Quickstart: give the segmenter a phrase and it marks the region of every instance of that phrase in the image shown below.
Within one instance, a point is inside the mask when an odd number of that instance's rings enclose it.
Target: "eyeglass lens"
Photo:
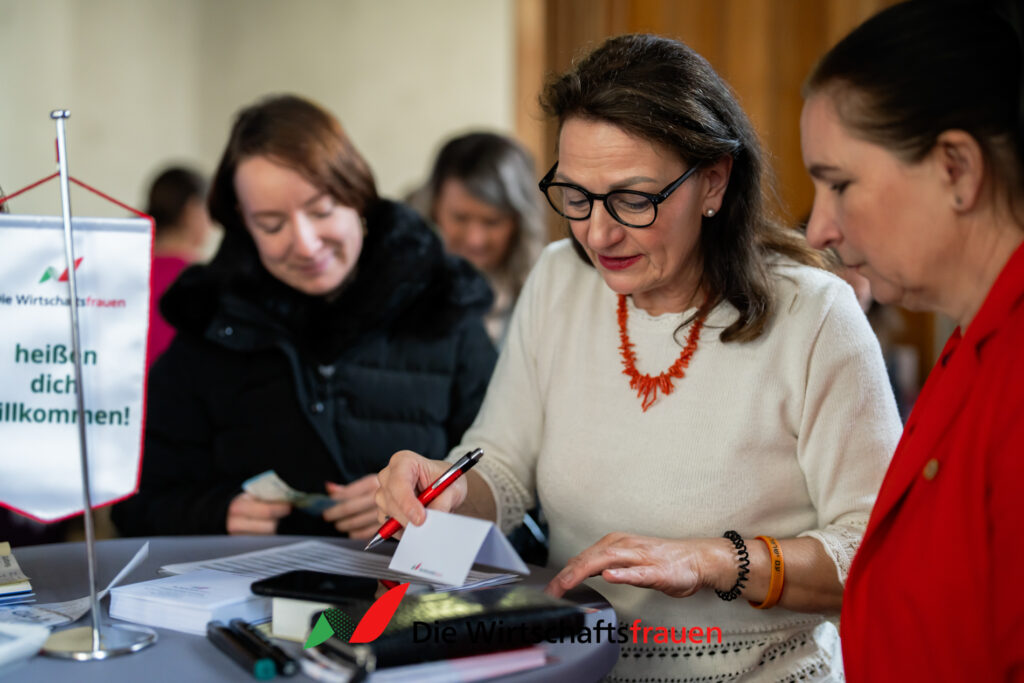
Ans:
[[[652,223],[656,215],[656,207],[650,199],[640,194],[628,191],[617,191],[607,194],[605,205],[610,214],[619,221],[631,225],[643,226]],[[558,185],[547,187],[547,195],[552,206],[569,219],[583,219],[588,217],[592,210],[592,202],[580,189]]]

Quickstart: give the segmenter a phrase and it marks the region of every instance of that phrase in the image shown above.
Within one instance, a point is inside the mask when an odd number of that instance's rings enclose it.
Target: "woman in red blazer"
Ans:
[[[841,624],[846,673],[849,681],[1024,681],[1024,463],[1024,148],[1020,0],[1001,3],[912,2],[886,9],[855,30],[828,53],[809,78],[801,124],[804,159],[817,190],[807,232],[812,245],[834,249],[846,265],[869,278],[877,300],[943,313],[960,324],[943,350],[910,417],[886,477],[846,585]]]

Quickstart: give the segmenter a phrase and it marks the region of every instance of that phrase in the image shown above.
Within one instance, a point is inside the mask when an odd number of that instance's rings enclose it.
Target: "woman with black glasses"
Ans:
[[[765,167],[756,134],[728,88],[704,59],[679,42],[643,35],[613,38],[548,87],[543,102],[560,127],[558,162],[539,184],[553,208],[568,220],[570,238],[547,247],[524,289],[481,412],[453,455],[480,446],[487,455],[430,507],[492,518],[507,529],[539,498],[549,518],[551,565],[563,568],[547,589],[557,596],[587,579],[610,599],[622,623],[613,634],[623,654],[610,680],[842,680],[837,631],[821,614],[839,609],[844,581],[901,426],[877,344],[849,286],[821,268],[819,254],[769,216],[765,200]],[[425,512],[413,495],[443,471],[443,465],[403,450],[379,476],[378,510],[407,524],[424,522]]]

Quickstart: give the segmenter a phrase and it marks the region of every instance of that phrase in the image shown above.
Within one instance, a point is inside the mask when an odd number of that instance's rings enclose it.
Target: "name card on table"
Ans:
[[[522,574],[530,574],[526,565],[492,522],[466,516],[431,510],[426,510],[427,518],[422,526],[407,525],[389,566],[391,569],[419,577],[428,582],[459,586],[463,584],[473,564],[480,563]]]

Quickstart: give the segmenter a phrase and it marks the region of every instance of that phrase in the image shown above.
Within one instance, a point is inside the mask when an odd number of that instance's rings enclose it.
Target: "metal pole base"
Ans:
[[[100,632],[99,647],[94,649],[92,626],[83,626],[54,632],[43,646],[41,653],[50,657],[83,661],[102,660],[139,651],[155,643],[157,639],[157,632],[145,627],[108,623],[103,624]]]

